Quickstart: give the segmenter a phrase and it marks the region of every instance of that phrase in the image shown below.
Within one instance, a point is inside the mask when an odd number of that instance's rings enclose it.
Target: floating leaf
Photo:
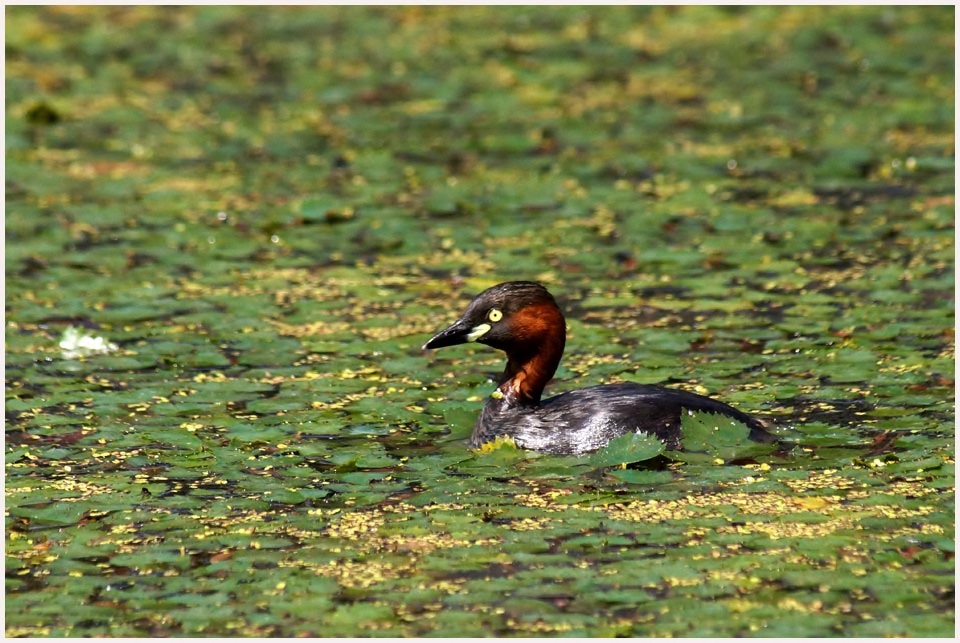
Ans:
[[[668,456],[687,461],[703,460],[724,462],[733,459],[772,453],[777,447],[771,444],[758,443],[749,439],[750,431],[746,425],[725,415],[705,412],[684,411],[681,416],[682,438],[682,452],[667,452]]]
[[[594,467],[605,467],[622,465],[649,460],[664,452],[664,445],[654,436],[644,433],[629,433],[613,439],[605,446],[591,455],[586,456],[586,460]]]

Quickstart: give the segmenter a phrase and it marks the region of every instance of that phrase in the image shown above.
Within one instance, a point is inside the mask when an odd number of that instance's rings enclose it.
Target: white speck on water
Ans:
[[[71,326],[65,330],[59,346],[65,359],[73,359],[95,354],[104,354],[117,350],[118,346],[102,337],[97,337],[84,333],[78,328]]]

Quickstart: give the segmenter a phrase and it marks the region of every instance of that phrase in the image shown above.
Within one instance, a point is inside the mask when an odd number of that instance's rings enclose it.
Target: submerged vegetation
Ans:
[[[8,7],[6,14],[6,634],[10,636],[485,636],[952,636],[954,622],[954,11],[952,7],[456,7],[236,8],[222,7]],[[500,441],[474,453],[463,446],[503,357],[483,347],[433,355],[419,347],[484,287],[511,279],[541,279],[558,296],[569,322],[568,352],[548,393],[614,380],[660,383],[710,394],[777,424],[791,449],[746,453],[692,419],[688,452],[666,452],[639,435],[586,458],[537,455]],[[110,349],[66,354],[67,332]]]

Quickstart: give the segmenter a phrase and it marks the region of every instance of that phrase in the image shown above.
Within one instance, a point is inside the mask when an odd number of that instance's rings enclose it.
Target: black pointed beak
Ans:
[[[467,343],[476,339],[469,336],[475,331],[473,326],[461,318],[452,325],[436,334],[422,346],[422,350],[434,349]]]

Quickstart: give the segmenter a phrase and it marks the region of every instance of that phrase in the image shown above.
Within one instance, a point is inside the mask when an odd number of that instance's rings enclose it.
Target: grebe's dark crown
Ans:
[[[499,284],[485,290],[473,299],[461,317],[451,326],[437,334],[423,345],[423,349],[433,349],[475,341],[500,348],[511,340],[511,320],[517,313],[531,306],[545,306],[553,312],[560,321],[559,333],[565,331],[562,315],[553,297],[545,287],[534,281],[513,281]]]

